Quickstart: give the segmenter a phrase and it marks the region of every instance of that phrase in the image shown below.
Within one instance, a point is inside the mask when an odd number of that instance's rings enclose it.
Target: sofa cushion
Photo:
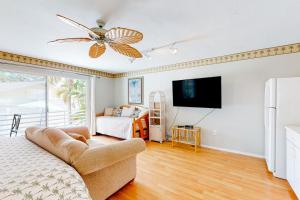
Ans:
[[[88,142],[87,143],[89,147],[89,149],[94,148],[96,148],[100,146],[106,145],[106,144],[96,139],[90,139],[86,141]]]
[[[58,157],[64,161],[69,164],[73,164],[88,148],[88,145],[80,141],[74,139],[70,136],[61,130],[56,128],[39,128],[34,127],[30,128],[27,128],[25,132],[26,134],[26,138],[31,141],[43,148],[54,155]]]

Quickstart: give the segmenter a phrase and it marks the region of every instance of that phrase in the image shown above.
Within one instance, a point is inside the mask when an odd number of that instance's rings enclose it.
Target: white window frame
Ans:
[[[30,65],[26,64],[17,64],[13,62],[5,62],[7,63],[0,62],[0,70],[15,73],[22,73],[39,76],[44,76],[46,81],[45,86],[45,99],[46,99],[45,103],[46,111],[45,118],[46,122],[45,120],[46,127],[48,124],[48,104],[48,88],[47,83],[48,85],[48,81],[47,77],[50,76],[55,76],[68,78],[79,79],[87,81],[86,102],[86,126],[88,126],[88,128],[92,128],[90,127],[91,121],[91,107],[89,103],[90,101],[91,103],[91,80],[90,82],[91,76],[69,72],[68,72],[61,70],[43,69],[43,68]]]

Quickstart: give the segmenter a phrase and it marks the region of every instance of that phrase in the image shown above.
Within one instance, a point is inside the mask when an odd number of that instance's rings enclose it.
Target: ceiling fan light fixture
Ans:
[[[130,63],[133,63],[135,60],[135,58],[129,58]]]
[[[153,59],[152,58],[150,54],[149,53],[151,52],[144,52],[143,55],[149,60]]]
[[[137,43],[143,39],[143,34],[138,31],[126,28],[118,27],[112,28],[108,30],[102,28],[106,23],[102,20],[97,20],[98,27],[89,28],[71,19],[58,14],[57,13],[57,17],[64,22],[84,32],[88,33],[89,37],[87,38],[66,38],[50,41],[50,43],[58,42],[62,43],[69,42],[88,42],[93,41],[97,43],[90,47],[89,56],[92,58],[97,58],[102,55],[105,51],[107,45],[117,52],[125,56],[136,58],[142,58],[142,54],[138,50],[128,44]]]
[[[178,53],[178,49],[173,47],[174,48],[170,48],[171,53],[174,54],[174,55]]]
[[[174,55],[178,53],[178,48],[174,47],[176,45],[176,41],[175,43],[171,44],[169,48],[169,49],[172,55],[173,54]]]

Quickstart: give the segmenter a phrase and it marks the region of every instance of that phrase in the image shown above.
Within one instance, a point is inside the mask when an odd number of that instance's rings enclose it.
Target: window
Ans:
[[[48,79],[48,126],[53,127],[64,127],[71,126],[86,125],[86,98],[87,84],[85,80],[73,79],[61,77],[49,76]]]
[[[82,125],[87,125],[87,109],[87,95],[88,83],[87,79],[71,78],[67,77],[55,76],[50,75],[46,76],[33,75],[24,73],[0,71],[0,135],[5,136],[9,135],[14,114],[21,114],[21,120],[18,135],[22,135],[27,127],[31,126],[66,127]]]
[[[46,105],[45,100],[46,95],[45,90],[46,80],[44,76],[36,76],[25,74],[0,71],[0,93],[1,91],[0,100],[0,135],[9,135],[14,113],[15,114],[21,114],[21,121],[19,131],[23,133],[26,128],[30,126],[45,126],[45,111]]]

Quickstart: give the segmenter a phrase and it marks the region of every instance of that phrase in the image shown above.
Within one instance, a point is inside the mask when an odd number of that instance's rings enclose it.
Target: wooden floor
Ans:
[[[200,200],[237,199],[274,200],[297,199],[295,195],[286,181],[273,177],[266,169],[265,160],[240,155],[202,148],[199,152],[195,153],[191,147],[185,146],[185,149],[181,146],[172,148],[169,142],[162,144],[151,142],[147,142],[147,149],[143,153],[139,154],[137,161],[137,176],[134,182],[127,185],[108,199],[113,200],[119,199],[126,200],[157,200]]]

